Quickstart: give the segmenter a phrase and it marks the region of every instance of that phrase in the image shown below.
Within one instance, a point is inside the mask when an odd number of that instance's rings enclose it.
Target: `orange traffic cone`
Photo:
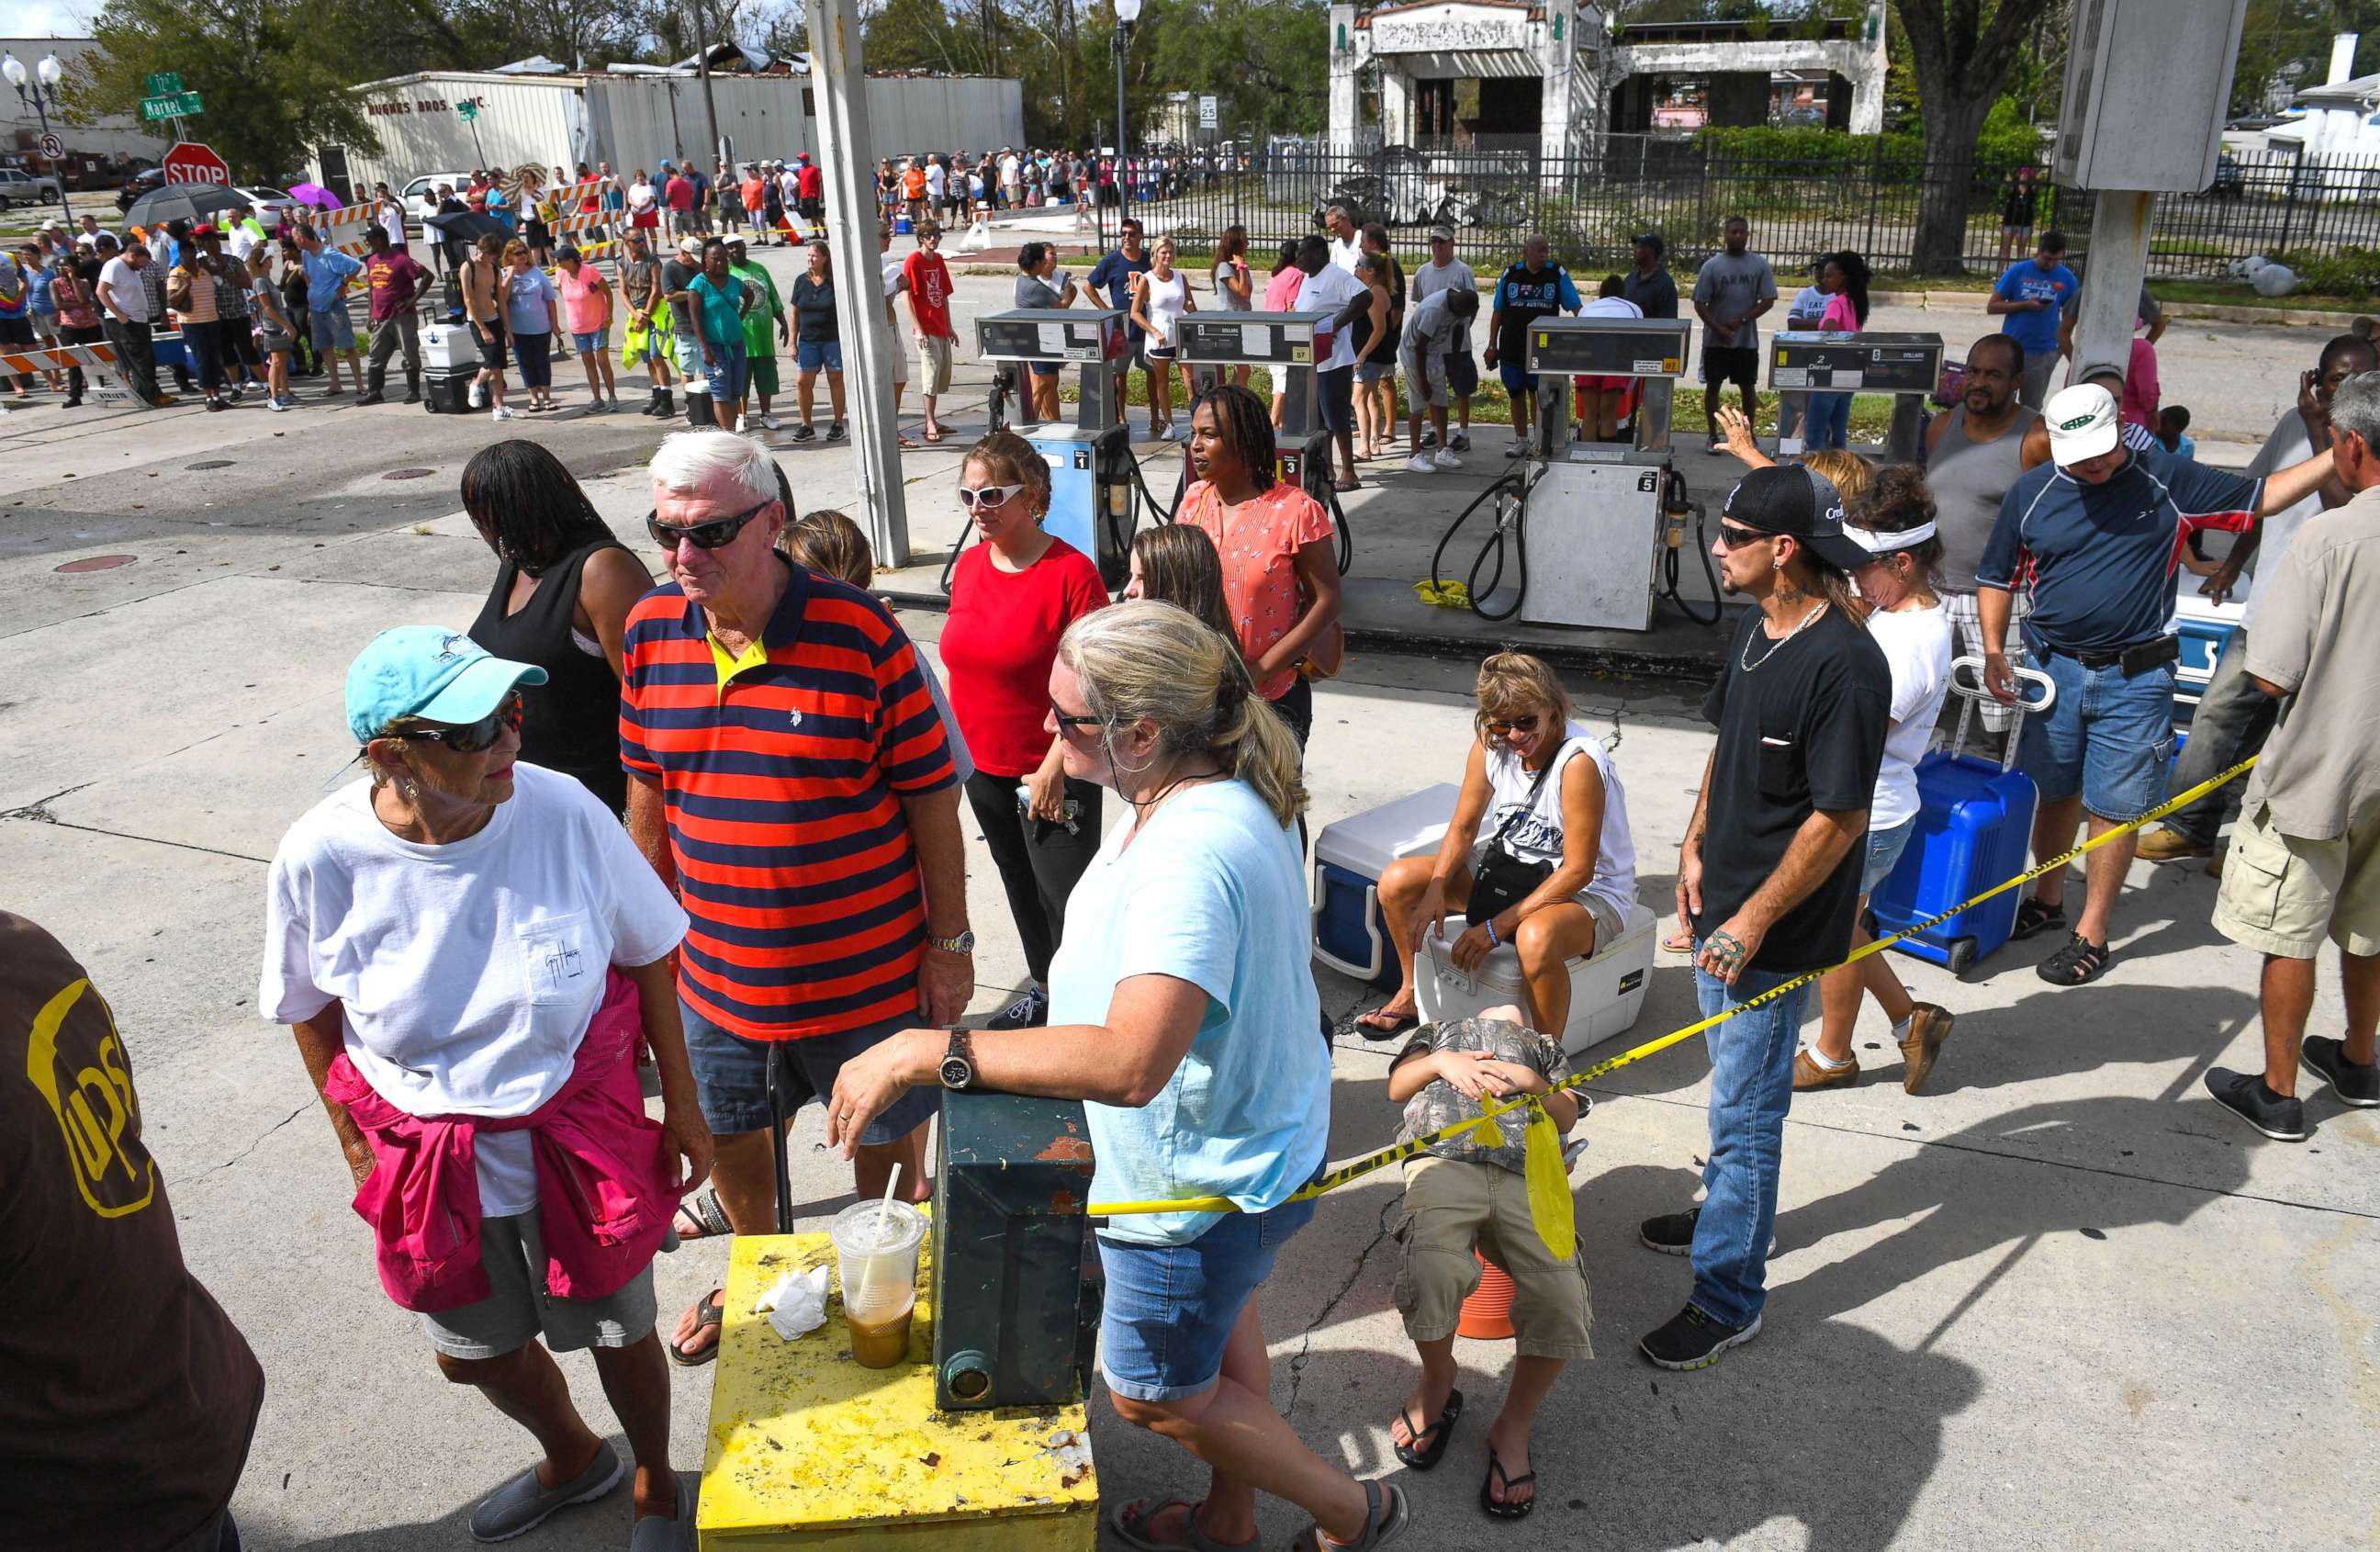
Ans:
[[[1515,1283],[1504,1270],[1474,1249],[1482,1269],[1479,1284],[1463,1302],[1458,1322],[1458,1335],[1474,1340],[1505,1340],[1515,1335],[1510,1313],[1515,1293]]]

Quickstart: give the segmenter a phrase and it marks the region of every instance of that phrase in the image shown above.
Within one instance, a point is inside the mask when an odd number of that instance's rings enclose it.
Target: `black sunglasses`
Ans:
[[[1541,721],[1537,714],[1532,713],[1519,716],[1508,720],[1489,718],[1485,722],[1485,728],[1491,735],[1500,736],[1514,732],[1528,734],[1535,732]]]
[[[453,753],[465,754],[482,752],[497,743],[505,728],[519,728],[523,720],[523,700],[516,690],[493,712],[471,724],[409,730],[403,736],[441,743]]]
[[[1087,728],[1099,728],[1104,726],[1102,719],[1094,716],[1067,714],[1051,701],[1051,717],[1062,731],[1067,731]]]
[[[1719,537],[1724,547],[1731,551],[1748,546],[1778,536],[1723,523],[1719,525]]]
[[[737,515],[683,526],[665,525],[659,521],[657,510],[649,514],[646,524],[650,535],[664,551],[674,551],[681,541],[691,541],[698,550],[712,551],[732,543],[747,525],[779,499],[772,497]]]

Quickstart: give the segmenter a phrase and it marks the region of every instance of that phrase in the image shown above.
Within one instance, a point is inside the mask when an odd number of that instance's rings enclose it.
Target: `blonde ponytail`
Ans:
[[[1177,605],[1146,599],[1123,601],[1078,619],[1062,636],[1058,653],[1079,679],[1089,711],[1111,729],[1148,720],[1158,728],[1161,747],[1177,754],[1208,754],[1229,774],[1247,781],[1284,827],[1293,822],[1307,806],[1298,746],[1277,712],[1258,697],[1238,646]]]

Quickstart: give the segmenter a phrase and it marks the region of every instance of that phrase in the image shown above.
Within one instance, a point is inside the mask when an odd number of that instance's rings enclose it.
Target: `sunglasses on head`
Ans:
[[[1730,551],[1746,547],[1764,540],[1773,539],[1774,535],[1722,523],[1718,526],[1721,544]]]
[[[989,485],[978,488],[959,487],[956,493],[963,506],[971,511],[979,507],[993,508],[1004,505],[1026,488],[1023,482],[999,485]]]
[[[649,514],[646,524],[650,535],[664,551],[674,551],[682,541],[691,542],[696,548],[706,551],[716,550],[733,542],[747,525],[776,502],[778,498],[772,497],[737,515],[680,526],[668,525],[659,521],[657,510]]]
[[[1528,713],[1507,719],[1488,718],[1483,725],[1491,736],[1502,736],[1516,732],[1526,734],[1536,732],[1541,719],[1537,713]]]
[[[523,720],[523,697],[515,690],[494,711],[474,722],[459,726],[425,728],[407,731],[404,737],[439,743],[455,754],[480,753],[496,745],[505,728],[519,728]]]

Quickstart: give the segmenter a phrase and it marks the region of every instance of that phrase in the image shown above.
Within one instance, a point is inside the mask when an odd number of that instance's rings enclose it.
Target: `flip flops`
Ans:
[[[1526,1518],[1533,1510],[1536,1500],[1534,1493],[1530,1498],[1517,1502],[1500,1501],[1492,1496],[1493,1485],[1500,1478],[1507,1494],[1513,1488],[1533,1484],[1536,1478],[1534,1471],[1515,1477],[1507,1473],[1492,1445],[1488,1449],[1488,1471],[1478,1492],[1481,1509],[1492,1518],[1512,1521]]]
[[[1407,1410],[1401,1408],[1399,1416],[1407,1429],[1410,1442],[1392,1445],[1394,1454],[1401,1462],[1415,1471],[1428,1471],[1439,1462],[1447,1449],[1454,1427],[1463,1410],[1463,1398],[1460,1388],[1450,1390],[1449,1399],[1435,1421],[1426,1428],[1416,1426]],[[1435,1436],[1426,1448],[1416,1448],[1425,1435]]]
[[[714,1191],[707,1188],[686,1198],[680,1204],[673,1225],[681,1242],[704,1238],[733,1236],[734,1231],[718,1201]]]
[[[1352,1022],[1354,1032],[1364,1039],[1375,1042],[1392,1040],[1418,1025],[1418,1012],[1411,1011],[1390,1013],[1383,1010],[1374,1010],[1359,1015]],[[1386,1018],[1386,1023],[1375,1022]]]
[[[699,1336],[705,1327],[722,1328],[708,1346],[691,1355],[681,1351],[679,1343],[683,1339],[672,1339],[665,1344],[672,1362],[681,1366],[698,1366],[710,1364],[716,1359],[723,1331],[723,1287],[707,1295],[695,1306],[696,1327],[690,1336]]]

